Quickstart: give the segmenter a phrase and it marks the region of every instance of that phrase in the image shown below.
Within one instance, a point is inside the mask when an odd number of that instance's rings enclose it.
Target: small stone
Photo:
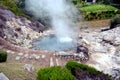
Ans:
[[[7,49],[7,53],[10,53],[12,51],[8,50]]]
[[[7,53],[13,54],[16,53],[10,50],[7,50]]]
[[[29,58],[27,57],[30,55],[26,54],[24,56],[25,58]]]
[[[0,80],[9,80],[5,75],[4,73],[0,73]]]
[[[42,58],[45,58],[45,55],[42,55]]]
[[[31,59],[35,58],[35,60],[38,55],[34,54],[31,54],[29,57],[29,59]]]
[[[33,65],[31,64],[25,64],[23,67],[23,69],[28,71],[29,72],[33,72],[35,70]]]
[[[22,56],[24,54],[22,53],[18,53],[19,56]]]
[[[40,59],[40,56],[36,56],[35,59],[38,59],[36,60]]]
[[[16,52],[11,51],[11,54],[14,54]]]
[[[17,61],[21,60],[20,59],[20,56],[18,56],[14,59]]]

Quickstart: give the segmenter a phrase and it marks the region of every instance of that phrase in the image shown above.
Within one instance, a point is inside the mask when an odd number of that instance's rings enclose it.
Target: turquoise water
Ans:
[[[54,36],[54,37],[47,36],[43,38],[41,39],[42,38],[37,39],[34,43],[33,41],[33,45],[32,49],[37,50],[42,50],[55,51],[65,51],[73,49],[77,46],[76,45],[73,41],[67,41],[69,42],[64,41],[66,42],[62,42],[59,40]]]

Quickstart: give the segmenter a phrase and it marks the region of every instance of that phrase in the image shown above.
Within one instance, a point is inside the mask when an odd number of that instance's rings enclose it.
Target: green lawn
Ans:
[[[104,11],[116,11],[120,10],[114,7],[109,5],[99,4],[92,4],[94,5],[85,6],[87,7],[83,7],[79,10],[87,12],[91,12]]]
[[[90,5],[83,7],[79,9],[80,11],[83,15],[86,20],[95,20],[98,19],[96,20],[105,19],[110,19],[110,18],[115,16],[116,14],[120,14],[120,10],[114,7],[109,5],[99,4],[94,4]]]
[[[36,80],[38,68],[39,70],[41,66],[37,65],[38,64],[34,65],[35,69],[36,70],[31,73],[23,69],[23,66],[27,63],[23,63],[15,61],[8,61],[4,63],[0,63],[0,72],[2,72],[11,80]]]

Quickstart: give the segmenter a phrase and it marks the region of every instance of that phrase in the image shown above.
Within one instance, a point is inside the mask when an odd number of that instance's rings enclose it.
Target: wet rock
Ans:
[[[25,64],[23,67],[23,69],[29,72],[33,72],[35,69],[33,65],[31,64]]]
[[[4,73],[0,73],[0,80],[9,80],[5,74]]]

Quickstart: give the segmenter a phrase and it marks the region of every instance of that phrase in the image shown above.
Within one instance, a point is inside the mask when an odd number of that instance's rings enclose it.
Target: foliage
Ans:
[[[111,29],[115,27],[119,24],[120,24],[120,14],[118,14],[110,20],[110,29]]]
[[[80,0],[72,0],[73,4],[76,5],[78,6],[76,7],[84,7],[89,5],[84,2],[86,1]]]
[[[80,0],[72,0],[72,1],[76,6],[76,4],[80,4],[84,1]]]
[[[103,72],[101,72],[96,70],[95,68],[88,66],[87,65],[75,62],[69,62],[66,64],[67,70],[68,68],[71,72],[72,69],[75,69],[79,67],[84,71],[87,71],[91,74],[98,74]]]
[[[108,74],[104,74],[104,73],[99,71],[92,67],[88,66],[87,65],[75,62],[69,62],[66,64],[66,68],[70,70],[74,76],[78,74],[82,76],[86,76],[85,75],[87,72],[87,76],[94,75],[94,77],[97,76],[101,76],[107,79],[108,80],[111,78]]]
[[[6,62],[7,58],[7,52],[3,50],[0,50],[0,62]]]
[[[24,8],[25,4],[24,5],[24,0],[0,0],[0,6],[3,6],[12,11],[17,15],[19,16],[23,16],[29,18],[28,16],[24,14],[24,10],[25,12]]]
[[[74,76],[72,75],[68,69],[60,67],[60,66],[56,67],[50,67],[42,69],[41,68],[38,72],[38,75],[37,80],[75,80]]]
[[[80,11],[81,12],[83,13],[85,19],[88,20],[100,19],[104,19],[113,17],[114,16],[120,12],[119,9],[116,8],[109,5],[99,4],[94,4],[92,5],[86,6],[81,8]]]

